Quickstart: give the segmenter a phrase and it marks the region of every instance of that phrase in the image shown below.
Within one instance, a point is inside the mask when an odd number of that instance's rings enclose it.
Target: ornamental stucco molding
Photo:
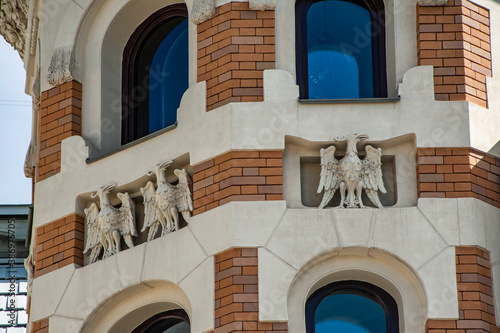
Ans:
[[[341,199],[338,208],[365,208],[361,198],[363,189],[371,201],[377,208],[383,208],[378,196],[378,192],[387,193],[382,180],[381,160],[382,152],[381,148],[376,149],[369,145],[365,146],[366,157],[362,160],[358,157],[357,143],[364,140],[368,139],[368,135],[361,133],[354,133],[346,137],[339,137],[334,141],[341,142],[347,142],[347,146],[345,156],[340,160],[336,160],[335,155],[336,148],[334,145],[320,151],[321,163],[320,183],[317,192],[325,191],[319,208],[323,208],[331,201],[337,189],[340,191]]]
[[[32,21],[31,31],[30,38],[30,55],[34,56],[36,52],[37,43],[38,35],[39,18],[35,16],[33,16]]]
[[[191,12],[191,19],[194,24],[198,25],[210,19],[215,16],[216,12],[216,0],[194,0],[193,6]],[[274,10],[276,7],[276,0],[249,0],[249,8],[252,10],[258,10],[262,11],[267,10]]]
[[[10,45],[12,45],[19,54],[23,58],[25,50],[25,37],[27,29],[28,19],[27,20],[28,6],[28,1],[24,0],[2,0],[0,8],[0,35],[2,35]]]
[[[212,18],[216,14],[216,9],[215,0],[194,0],[194,1],[191,13],[191,19],[194,24],[198,25]]]
[[[418,4],[421,6],[446,6],[448,2],[448,0],[418,0]]]
[[[59,47],[54,51],[48,70],[47,81],[53,86],[58,86],[73,80],[73,76],[71,72],[72,51],[70,47]]]

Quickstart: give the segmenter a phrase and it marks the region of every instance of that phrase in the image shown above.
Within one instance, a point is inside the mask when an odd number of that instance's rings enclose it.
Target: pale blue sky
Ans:
[[[0,204],[20,204],[31,203],[31,179],[25,178],[23,168],[25,156],[29,145],[31,134],[31,97],[25,94],[25,71],[19,54],[0,36]]]

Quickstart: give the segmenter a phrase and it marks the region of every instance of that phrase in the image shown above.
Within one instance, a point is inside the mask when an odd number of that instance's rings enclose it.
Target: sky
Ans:
[[[26,75],[21,58],[17,52],[0,35],[0,204],[24,204],[31,203],[31,179],[24,177],[24,161],[31,137],[31,121],[32,116],[31,97],[25,94],[25,79]]]

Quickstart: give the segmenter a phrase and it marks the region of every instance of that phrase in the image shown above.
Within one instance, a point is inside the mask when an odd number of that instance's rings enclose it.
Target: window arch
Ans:
[[[181,310],[172,310],[170,311],[162,312],[150,318],[145,321],[140,325],[133,330],[132,333],[190,333],[190,324],[189,319],[185,311]]]
[[[341,332],[360,333],[399,333],[399,325],[397,305],[395,301],[387,292],[380,288],[369,283],[358,281],[340,281],[324,286],[312,294],[307,300],[305,312],[307,333]]]
[[[175,124],[177,119],[177,111],[182,95],[188,87],[188,30],[187,9],[185,4],[175,4],[162,9],[153,14],[140,25],[131,36],[124,50],[122,66],[122,128],[121,143],[125,144],[169,126]]]
[[[384,5],[382,0],[297,0],[296,5],[296,35],[297,79],[300,89],[300,97],[304,99],[349,99],[383,97],[387,97],[387,83],[385,39],[385,22]]]

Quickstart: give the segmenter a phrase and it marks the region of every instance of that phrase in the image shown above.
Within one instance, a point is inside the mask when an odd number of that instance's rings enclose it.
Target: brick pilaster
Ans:
[[[262,11],[249,10],[249,2],[233,2],[218,7],[214,17],[198,26],[198,82],[207,81],[207,111],[231,102],[263,101],[263,70],[275,68],[275,21],[274,10]]]
[[[418,65],[434,65],[435,100],[450,101],[469,101],[487,108],[486,76],[491,76],[490,21],[488,10],[467,0],[449,0],[447,6],[427,7],[417,6]]]
[[[49,318],[46,318],[41,320],[33,322],[31,332],[34,333],[48,333],[49,331]]]
[[[419,148],[417,152],[417,166],[418,196],[421,198],[427,197],[442,198],[461,198],[466,197],[477,198],[494,206],[500,209],[500,158],[484,153],[472,148]]]
[[[39,143],[38,172],[37,181],[43,180],[59,172],[61,165],[61,141],[68,137],[75,135],[81,135],[81,110],[82,88],[81,84],[75,81],[72,81],[51,89],[42,93],[39,126]]]
[[[36,246],[35,261],[35,278],[55,270],[74,263],[83,267],[84,229],[84,218],[76,214],[72,214],[68,216],[41,226],[36,229],[36,237],[35,241]]]
[[[283,200],[283,184],[282,151],[231,151],[199,164],[193,166],[193,216],[232,201],[260,201]]]
[[[260,322],[258,316],[259,307],[258,300],[258,257],[256,248],[233,248],[215,256],[215,328],[214,333],[243,331],[262,332],[278,332],[283,333],[288,332],[288,327],[287,323],[279,322]]]
[[[459,320],[428,320],[426,326],[426,333],[499,333],[500,329],[496,325],[494,307],[490,259],[489,252],[476,247],[468,247],[462,246],[456,248],[456,261],[459,313]]]

